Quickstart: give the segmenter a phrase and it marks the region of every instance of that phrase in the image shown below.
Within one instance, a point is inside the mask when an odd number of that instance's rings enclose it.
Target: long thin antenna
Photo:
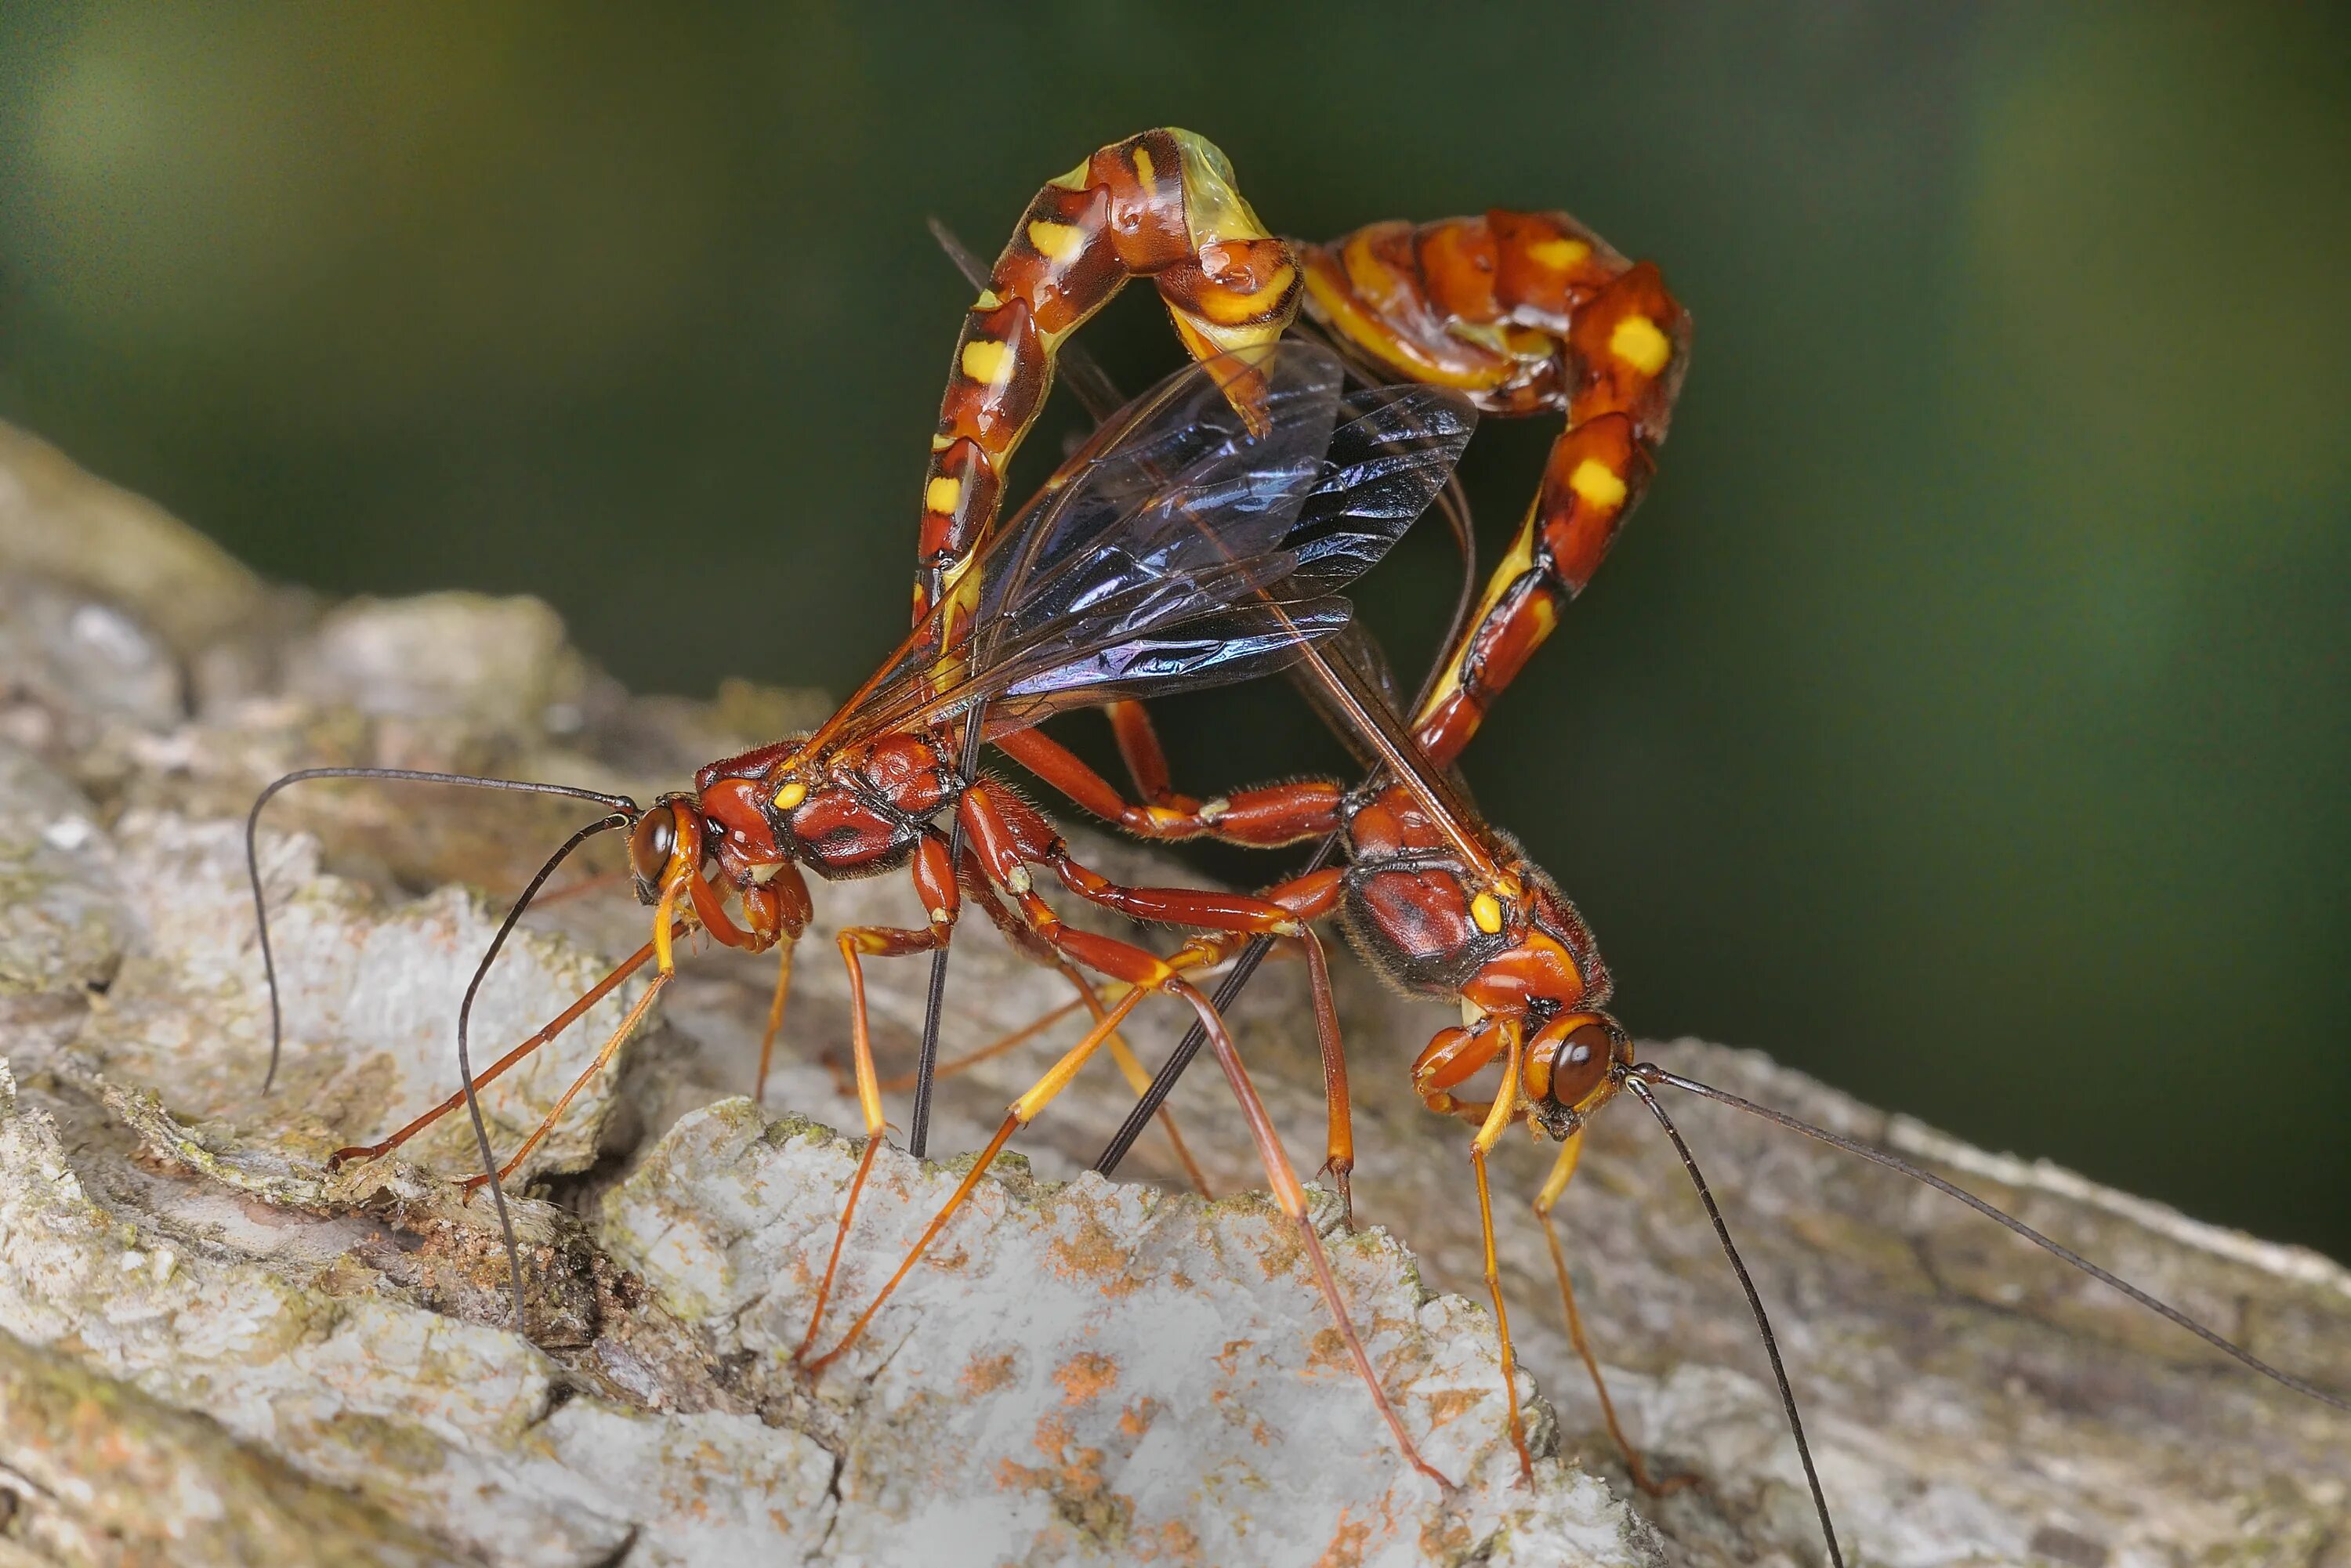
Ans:
[[[1844,1561],[1825,1497],[1802,1424],[1797,1404],[1761,1298],[1735,1246],[1722,1215],[1687,1145],[1641,1077],[1628,1077],[1626,1084],[1651,1112],[1673,1144],[1745,1294],[1761,1337],[1819,1520],[1833,1568],[1844,1568]]]
[[[523,1293],[517,1241],[503,1191],[497,1166],[474,1083],[469,1051],[470,1012],[477,993],[505,942],[540,889],[570,854],[590,839],[601,832],[632,826],[637,818],[632,805],[575,831],[540,868],[508,911],[475,969],[464,994],[458,1017],[457,1053],[465,1098],[509,1261],[514,1330],[518,1335],[524,1333]]]
[[[271,1031],[270,1057],[261,1093],[268,1094],[279,1064],[282,1035],[281,1004],[257,856],[257,824],[265,805],[281,790],[295,783],[324,778],[360,778],[435,783],[577,799],[605,805],[633,819],[639,809],[631,798],[569,786],[392,768],[331,767],[297,770],[274,780],[260,792],[248,814],[245,838],[246,854],[270,1006]]]
[[[1645,1062],[1629,1069],[1635,1078],[1669,1085],[1740,1110],[1907,1176],[1952,1197],[2199,1338],[2260,1375],[2337,1410],[2351,1411],[2351,1400],[2329,1392],[2267,1363],[2173,1307],[2095,1264],[1980,1197],[1933,1173],[1886,1151],[1844,1136],[1784,1113]]]

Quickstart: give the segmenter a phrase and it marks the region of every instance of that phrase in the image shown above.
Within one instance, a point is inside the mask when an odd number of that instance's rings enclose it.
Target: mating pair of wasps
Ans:
[[[387,1154],[462,1102],[473,1112],[493,1197],[552,1124],[656,1003],[688,932],[781,960],[760,1067],[762,1085],[811,901],[807,874],[829,880],[905,868],[922,902],[923,925],[847,927],[837,940],[851,982],[854,1079],[867,1137],[800,1353],[814,1375],[855,1343],[1011,1137],[1042,1113],[1147,996],[1181,1001],[1196,1025],[1100,1162],[1112,1168],[1201,1046],[1212,1050],[1368,1394],[1406,1463],[1435,1478],[1378,1383],[1309,1218],[1307,1199],[1222,1016],[1270,944],[1295,944],[1310,975],[1330,1106],[1325,1165],[1343,1198],[1354,1158],[1342,1032],[1317,924],[1338,916],[1364,957],[1406,990],[1458,1001],[1463,1021],[1438,1031],[1410,1068],[1428,1108],[1467,1122],[1515,1446],[1529,1465],[1494,1249],[1487,1155],[1513,1124],[1527,1124],[1559,1147],[1534,1206],[1545,1227],[1574,1173],[1590,1119],[1621,1092],[1635,1096],[1671,1136],[1745,1291],[1771,1358],[1833,1562],[1843,1560],[1762,1304],[1657,1090],[1669,1087],[1731,1104],[1913,1176],[1970,1205],[2270,1377],[2341,1409],[2351,1404],[2280,1371],[1928,1171],[1637,1059],[1592,931],[1554,883],[1463,798],[1452,769],[1490,708],[1592,577],[1647,485],[1688,360],[1690,321],[1650,262],[1632,263],[1564,214],[1500,211],[1421,225],[1377,223],[1326,246],[1280,239],[1261,225],[1217,149],[1191,132],[1161,129],[1104,148],[1039,192],[979,287],[958,340],[922,495],[913,630],[874,674],[817,730],[712,763],[653,805],[569,786],[377,769],[305,769],[268,788],[328,775],[406,778],[581,798],[608,811],[561,846],[509,915],[481,968],[565,856],[599,833],[622,831],[651,939],[533,1040],[473,1077],[460,1023],[463,1092],[352,1158]],[[831,1291],[886,1122],[863,995],[868,959],[944,952],[968,899],[1026,956],[1067,976],[1093,1024],[1009,1109],[992,1141],[880,1293],[820,1353]],[[1479,414],[1564,416],[1527,515],[1482,588],[1472,579],[1427,681],[1406,700],[1343,593],[1432,507],[1468,548],[1469,523],[1451,473]],[[1366,763],[1360,781],[1302,780],[1200,798],[1177,791],[1143,701],[1279,671],[1290,672]],[[1259,849],[1319,841],[1308,869],[1254,895],[1122,884],[1081,863],[1041,810],[978,768],[991,745],[1085,811],[1149,840],[1207,838]],[[544,1124],[499,1166],[473,1099],[477,1089],[649,965],[651,985]],[[1065,340],[1133,277],[1152,279],[1194,364],[1123,406]],[[1101,423],[1030,500],[1005,517],[1006,469],[1049,394],[1059,364]],[[1040,889],[1048,879],[1082,901],[1190,935],[1170,956],[1065,925]],[[1123,791],[1038,727],[1078,707],[1106,709],[1133,786]],[[936,967],[909,1143],[924,1153],[942,973]],[[1212,1000],[1194,978],[1221,965],[1227,978]]]

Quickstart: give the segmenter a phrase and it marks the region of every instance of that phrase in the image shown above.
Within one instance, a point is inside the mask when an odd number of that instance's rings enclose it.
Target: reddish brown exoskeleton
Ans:
[[[1375,673],[1352,665],[1336,644],[1307,653],[1325,713],[1353,736],[1378,771],[1360,788],[1292,783],[1199,801],[1177,795],[1139,705],[1113,706],[1115,734],[1143,798],[1134,803],[1041,735],[1023,730],[998,740],[1004,750],[1095,813],[1149,838],[1207,836],[1255,845],[1336,834],[1347,863],[1300,876],[1264,893],[1302,924],[1338,914],[1365,957],[1402,988],[1459,1001],[1464,1022],[1439,1031],[1413,1064],[1414,1084],[1431,1109],[1477,1124],[1471,1149],[1505,1375],[1513,1359],[1494,1251],[1486,1155],[1515,1122],[1560,1140],[1552,1173],[1533,1202],[1545,1228],[1573,1338],[1636,1481],[1659,1490],[1623,1434],[1580,1323],[1552,1211],[1575,1172],[1588,1120],[1620,1092],[1633,1092],[1671,1136],[1745,1291],[1778,1381],[1832,1561],[1843,1560],[1763,1306],[1689,1151],[1651,1091],[1666,1084],[1729,1103],[1913,1176],[1968,1204],[2274,1380],[2341,1409],[2346,1401],[2275,1368],[1937,1176],[1888,1155],[1635,1060],[1628,1033],[1607,1010],[1614,987],[1586,924],[1548,875],[1476,813],[1451,783],[1449,769],[1490,706],[1595,570],[1646,482],[1686,367],[1689,322],[1650,264],[1630,264],[1564,214],[1498,212],[1426,225],[1379,224],[1328,246],[1301,246],[1310,314],[1353,361],[1377,374],[1454,387],[1490,413],[1565,413],[1536,500],[1465,628],[1447,643],[1436,679],[1407,718]],[[1353,1152],[1336,1019],[1317,964],[1315,992],[1331,1103],[1330,1166],[1343,1192]],[[1187,1059],[1181,1049],[1096,1167],[1110,1170]],[[1242,938],[1229,934],[1195,941],[1175,962],[1194,966],[1225,956]],[[917,1257],[972,1184],[968,1180],[914,1249]],[[1117,904],[1143,920],[1158,917],[1145,901]],[[1512,1394],[1512,1437],[1529,1459]],[[1492,1071],[1491,1089],[1470,1098],[1471,1081]]]
[[[1686,368],[1689,320],[1651,263],[1632,264],[1564,214],[1495,212],[1425,225],[1378,224],[1323,247],[1273,240],[1235,190],[1229,162],[1196,134],[1163,129],[1106,147],[1040,192],[983,281],[957,343],[925,491],[917,612],[956,599],[965,563],[989,535],[1003,467],[1043,402],[1063,340],[1134,276],[1156,277],[1187,348],[1267,341],[1290,324],[1301,276],[1310,313],[1351,361],[1372,376],[1452,387],[1487,413],[1566,415],[1532,507],[1468,619],[1450,643],[1408,732],[1383,714],[1378,692],[1330,685],[1358,733],[1377,735],[1386,780],[1351,794],[1322,781],[1285,784],[1201,800],[1176,793],[1163,750],[1139,702],[1109,704],[1114,735],[1141,799],[1131,802],[1066,748],[1033,728],[1002,735],[998,747],[1088,810],[1148,839],[1201,837],[1262,848],[1343,833],[1349,869],[1313,871],[1266,894],[1301,922],[1343,911],[1359,946],[1403,986],[1459,997],[1479,1020],[1434,1040],[1415,1075],[1433,1108],[1459,1110],[1450,1092],[1503,1053],[1506,1035],[1524,1045],[1529,1079],[1544,1078],[1570,1035],[1588,1059],[1594,1040],[1625,1038],[1603,1012],[1610,984],[1582,919],[1554,885],[1490,835],[1437,776],[1456,760],[1491,704],[1555,624],[1557,608],[1586,584],[1646,486]],[[1344,1194],[1354,1150],[1327,979],[1313,962],[1332,1107],[1327,1165]],[[1155,900],[1095,885],[1083,894],[1144,920],[1165,917]],[[1510,1117],[1484,1107],[1475,1155],[1485,1201],[1484,1155]],[[1570,1152],[1537,1205],[1546,1221],[1574,1163]],[[1187,948],[1186,964],[1228,956],[1238,936]],[[1222,382],[1246,417],[1258,391],[1246,376]],[[1527,1458],[1514,1404],[1511,1434]]]
[[[1423,225],[1377,223],[1325,246],[1273,238],[1236,189],[1230,162],[1196,133],[1164,128],[1105,147],[1040,191],[983,281],[958,339],[925,485],[915,601],[917,615],[955,589],[964,563],[991,532],[1005,465],[1043,404],[1063,341],[1134,276],[1154,278],[1191,351],[1241,350],[1279,339],[1302,302],[1330,340],[1373,380],[1451,387],[1484,413],[1512,417],[1560,413],[1566,419],[1527,516],[1489,580],[1466,633],[1456,638],[1414,726],[1426,753],[1442,766],[1457,758],[1489,706],[1555,625],[1559,606],[1584,588],[1646,487],[1687,367],[1690,321],[1652,262],[1632,263],[1566,214],[1503,211]],[[1110,715],[1141,802],[1120,805],[1113,821],[1148,837],[1199,831],[1195,802],[1174,796],[1164,754],[1141,707],[1122,703]],[[1228,375],[1228,392],[1246,416],[1256,392],[1248,375]],[[1226,820],[1217,836],[1249,843],[1248,823]],[[1037,736],[1027,742],[1035,757],[1067,755]]]
[[[1341,588],[1380,558],[1446,481],[1475,421],[1464,401],[1435,388],[1343,396],[1343,367],[1326,349],[1294,343],[1262,347],[1240,369],[1218,358],[1180,372],[1112,420],[959,574],[968,597],[938,602],[878,673],[819,730],[704,767],[692,791],[664,796],[649,809],[592,794],[615,812],[597,827],[626,826],[640,895],[654,907],[651,940],[570,1009],[445,1102],[375,1146],[341,1151],[338,1160],[385,1155],[446,1113],[649,963],[653,982],[552,1113],[505,1165],[475,1180],[497,1187],[647,1012],[674,973],[676,937],[695,928],[746,951],[790,946],[812,913],[804,872],[830,880],[907,869],[928,918],[921,927],[849,927],[838,939],[850,978],[855,1078],[869,1139],[801,1349],[812,1344],[862,1186],[885,1131],[864,1006],[863,959],[935,950],[948,939],[967,894],[1023,953],[1073,976],[1092,1003],[1091,975],[1126,988],[1077,1046],[1011,1109],[988,1153],[1040,1113],[1146,994],[1169,994],[1193,1008],[1255,1133],[1271,1190],[1300,1228],[1319,1285],[1400,1449],[1426,1471],[1362,1353],[1307,1216],[1306,1200],[1220,1019],[1183,975],[1195,964],[1066,925],[1040,894],[1040,873],[1085,899],[1187,927],[1312,939],[1283,905],[1240,894],[1120,886],[1079,863],[1044,815],[997,779],[967,774],[954,737],[967,715],[985,715],[977,739],[998,739],[1072,706],[1230,682],[1280,667],[1349,622]],[[1252,383],[1246,416],[1227,395],[1241,378]]]

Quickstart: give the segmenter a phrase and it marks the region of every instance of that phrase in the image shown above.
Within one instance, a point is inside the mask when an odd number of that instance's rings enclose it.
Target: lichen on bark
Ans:
[[[820,710],[814,697],[736,686],[712,705],[630,697],[566,645],[543,605],[458,595],[329,606],[264,585],[172,521],[13,433],[0,446],[0,1562],[1646,1563],[1815,1561],[1817,1529],[1741,1302],[1672,1156],[1633,1106],[1603,1119],[1562,1217],[1570,1265],[1620,1406],[1655,1466],[1703,1479],[1668,1500],[1633,1499],[1561,1324],[1549,1251],[1520,1202],[1501,1205],[1501,1258],[1539,1457],[1534,1488],[1518,1483],[1487,1308],[1473,1299],[1482,1261],[1460,1128],[1419,1110],[1401,1068],[1442,1016],[1341,971],[1362,1147],[1355,1237],[1320,1209],[1342,1284],[1389,1392],[1455,1493],[1403,1470],[1351,1372],[1213,1073],[1186,1082],[1176,1111],[1218,1199],[1190,1197],[1155,1133],[1119,1184],[1080,1174],[1129,1097],[1113,1073],[1088,1074],[1024,1137],[850,1356],[817,1380],[793,1364],[857,1152],[841,1076],[847,993],[829,941],[844,924],[904,921],[911,894],[891,879],[821,888],[767,1108],[747,1101],[772,962],[695,953],[656,1016],[514,1184],[528,1316],[507,1324],[505,1257],[488,1205],[461,1199],[472,1137],[458,1122],[379,1163],[325,1166],[454,1088],[454,1003],[507,894],[578,817],[549,802],[332,786],[290,794],[262,841],[289,1025],[278,1087],[260,1096],[268,1019],[244,894],[240,818],[268,777],[329,760],[487,770],[650,791]],[[1677,1104],[1775,1313],[1851,1558],[1876,1563],[2327,1563],[2346,1550],[2351,1422],[2245,1373],[1930,1192],[1712,1106]],[[2351,1386],[2351,1277],[2323,1259],[2203,1227],[2051,1169],[1978,1153],[1747,1054],[1687,1042],[1653,1048],[1667,1064],[1924,1161],[2322,1385]],[[527,1034],[644,937],[642,910],[592,888],[527,924],[481,1001],[475,1060]],[[1293,1155],[1320,1146],[1319,1071],[1296,973],[1275,964],[1236,1014],[1243,1047]],[[884,1279],[957,1174],[887,1152],[878,1160],[837,1290],[839,1326]],[[955,951],[950,1054],[1061,1005],[1060,983],[978,931]],[[510,1149],[593,1053],[629,990],[485,1096],[495,1139]],[[1051,1036],[943,1084],[935,1146],[973,1150],[1054,1049]],[[923,1006],[921,965],[875,965],[874,1014],[886,1071],[904,1067]],[[52,531],[79,518],[154,568],[77,566]],[[1087,838],[1089,859],[1146,881],[1184,874],[1129,846]],[[1531,1195],[1543,1152],[1513,1138],[1499,1154],[1499,1192]],[[1185,1019],[1145,1008],[1130,1038],[1155,1058]]]

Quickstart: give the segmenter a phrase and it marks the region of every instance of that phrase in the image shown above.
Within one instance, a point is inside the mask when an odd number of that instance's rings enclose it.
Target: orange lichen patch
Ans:
[[[1458,1562],[1473,1548],[1475,1541],[1467,1518],[1450,1510],[1428,1510],[1420,1517],[1419,1551],[1424,1560],[1431,1562]]]
[[[1304,1246],[1293,1225],[1284,1225],[1270,1237],[1256,1254],[1267,1280],[1284,1278],[1299,1270],[1303,1262]]]
[[[1090,1215],[1081,1218],[1075,1235],[1057,1238],[1049,1249],[1056,1272],[1065,1279],[1081,1279],[1097,1281],[1105,1295],[1118,1297],[1134,1291],[1140,1284],[1127,1270],[1125,1250],[1115,1235],[1102,1221]]]
[[[1013,1379],[1016,1357],[1012,1353],[993,1356],[975,1354],[961,1374],[960,1382],[967,1392],[976,1396],[992,1393],[1008,1385]]]
[[[1008,1458],[998,1463],[998,1483],[1002,1488],[1045,1491],[1052,1497],[1057,1513],[1102,1543],[1114,1545],[1123,1541],[1133,1523],[1134,1500],[1111,1490],[1102,1475],[1104,1450],[1078,1444],[1073,1427],[1064,1416],[1048,1416],[1040,1421],[1031,1443],[1046,1462],[1037,1466],[1024,1466]]]
[[[1067,1406],[1077,1406],[1089,1402],[1115,1386],[1121,1373],[1117,1362],[1108,1355],[1093,1352],[1080,1352],[1053,1373],[1054,1381],[1063,1389],[1063,1403]]]
[[[1364,1549],[1371,1536],[1371,1521],[1352,1519],[1352,1508],[1342,1511],[1334,1533],[1330,1542],[1315,1560],[1314,1568],[1359,1568],[1364,1559]]]
[[[1312,1335],[1309,1342],[1308,1364],[1311,1367],[1352,1373],[1353,1369],[1353,1357],[1344,1337],[1335,1326],[1326,1326]]]
[[[1454,1389],[1437,1392],[1426,1397],[1425,1404],[1428,1411],[1433,1427],[1440,1427],[1482,1404],[1487,1396],[1487,1390]]]
[[[1180,1520],[1171,1520],[1163,1524],[1152,1537],[1133,1543],[1137,1561],[1192,1564],[1204,1563],[1200,1542],[1196,1533]]]
[[[1144,1396],[1129,1403],[1121,1414],[1118,1428],[1122,1435],[1131,1439],[1139,1439],[1147,1433],[1161,1407],[1159,1401],[1149,1396]]]

